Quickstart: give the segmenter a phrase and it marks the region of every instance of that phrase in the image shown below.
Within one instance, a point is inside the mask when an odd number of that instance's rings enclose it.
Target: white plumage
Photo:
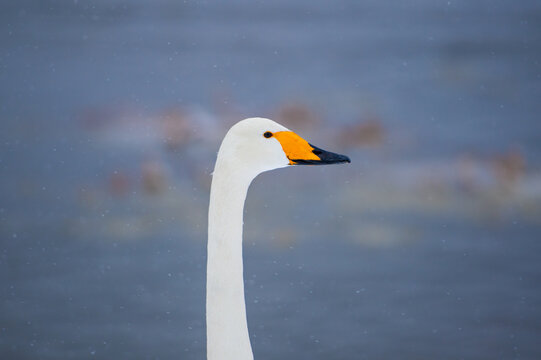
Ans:
[[[207,359],[212,360],[248,360],[253,359],[247,324],[244,295],[242,247],[243,209],[248,188],[253,179],[262,172],[291,165],[309,164],[313,165],[349,162],[349,158],[319,149],[309,144],[293,132],[271,120],[262,118],[251,118],[241,121],[233,126],[226,135],[220,147],[213,175],[209,205],[206,319],[207,323]]]

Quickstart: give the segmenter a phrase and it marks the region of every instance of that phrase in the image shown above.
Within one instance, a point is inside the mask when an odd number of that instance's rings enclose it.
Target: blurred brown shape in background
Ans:
[[[506,152],[506,153],[495,156],[492,160],[492,165],[497,180],[500,185],[509,190],[524,176],[526,167],[526,162],[524,157],[518,149],[514,148]]]
[[[166,177],[166,173],[164,165],[160,162],[156,160],[147,160],[142,163],[141,170],[143,189],[146,193],[152,195],[156,195],[164,193],[166,189],[167,185]]]
[[[300,103],[290,103],[282,106],[278,109],[277,117],[276,120],[285,126],[295,131],[309,131],[318,126],[320,122],[318,118],[312,110],[307,105]]]
[[[189,143],[191,136],[191,124],[188,115],[181,109],[176,108],[166,111],[160,118],[164,141],[167,149],[170,150],[174,150],[184,146]]]
[[[342,145],[349,147],[378,147],[382,145],[385,135],[385,130],[378,116],[371,115],[365,117],[355,124],[343,128],[339,134],[339,140]]]

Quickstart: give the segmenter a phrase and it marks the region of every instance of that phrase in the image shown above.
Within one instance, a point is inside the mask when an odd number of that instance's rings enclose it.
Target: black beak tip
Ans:
[[[345,155],[338,154],[334,154],[330,153],[335,156],[330,156],[329,160],[328,158],[328,163],[334,163],[338,164],[343,163],[351,163],[351,161],[349,157]]]
[[[316,147],[310,144],[313,148],[313,152],[320,160],[304,160],[300,159],[292,160],[296,165],[324,165],[333,164],[348,163],[352,163],[349,157],[345,155],[338,154],[326,151]]]
[[[318,148],[310,144],[314,149],[313,152],[315,154],[320,158],[321,163],[326,164],[352,163],[349,157],[348,156],[334,153]]]

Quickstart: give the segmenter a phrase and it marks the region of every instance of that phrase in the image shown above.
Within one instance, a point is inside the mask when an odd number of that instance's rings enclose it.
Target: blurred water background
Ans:
[[[271,117],[323,148],[350,155],[351,166],[301,167],[264,174],[253,183],[245,209],[245,274],[248,320],[256,359],[540,359],[541,315],[541,120],[541,2],[531,0],[513,1],[250,1],[96,0],[92,1],[8,0],[0,2],[0,237],[0,359],[205,359],[204,298],[206,223],[210,177],[219,143],[230,124],[249,116]]]

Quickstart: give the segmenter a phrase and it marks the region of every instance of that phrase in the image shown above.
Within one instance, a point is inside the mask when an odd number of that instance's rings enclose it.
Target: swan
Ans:
[[[243,210],[245,200],[250,183],[258,174],[270,170],[295,165],[314,165],[344,163],[349,163],[350,159],[346,156],[325,151],[312,145],[295,133],[270,119],[260,118],[248,118],[237,123],[230,128],[223,140],[218,153],[211,184],[208,225],[206,308],[207,342],[207,360],[253,360],[253,355],[248,330],[245,306],[242,251]]]

